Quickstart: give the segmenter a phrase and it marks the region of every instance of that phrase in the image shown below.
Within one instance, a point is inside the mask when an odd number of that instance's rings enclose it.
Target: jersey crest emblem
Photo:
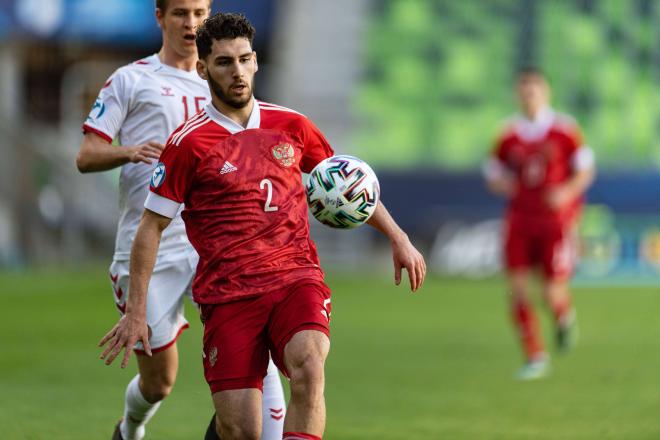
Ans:
[[[150,184],[152,188],[157,188],[162,185],[165,179],[166,173],[165,165],[161,161],[156,167],[153,172]]]
[[[162,92],[161,91],[161,96],[175,96],[173,92],[172,94],[172,88],[170,87],[165,86],[161,86]]]
[[[295,162],[295,151],[292,145],[287,143],[283,143],[273,147],[271,150],[273,156],[282,166],[287,167],[292,166]]]
[[[216,348],[215,346],[211,348],[209,354],[209,362],[212,368],[213,367],[214,367],[217,361],[218,351],[217,346]]]

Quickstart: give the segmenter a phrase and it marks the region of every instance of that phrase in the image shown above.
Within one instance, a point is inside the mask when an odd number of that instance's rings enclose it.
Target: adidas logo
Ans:
[[[226,161],[223,166],[220,170],[220,174],[226,174],[228,173],[237,171],[237,169],[234,165],[227,161]]]

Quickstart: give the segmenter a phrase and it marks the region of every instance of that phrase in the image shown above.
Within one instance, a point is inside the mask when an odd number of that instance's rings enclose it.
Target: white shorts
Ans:
[[[150,344],[153,352],[162,351],[175,343],[180,333],[189,325],[184,316],[184,297],[188,296],[192,300],[192,293],[191,286],[199,256],[193,250],[167,255],[157,259],[148,288],[147,305],[147,323],[151,331]],[[129,261],[120,261],[114,260],[109,268],[114,295],[115,305],[120,314],[124,314],[127,300],[129,283]],[[134,347],[138,352],[143,351],[143,344],[139,343]]]

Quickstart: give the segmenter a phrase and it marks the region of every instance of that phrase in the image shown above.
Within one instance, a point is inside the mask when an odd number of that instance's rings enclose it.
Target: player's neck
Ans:
[[[247,126],[254,107],[254,99],[253,97],[245,107],[238,109],[227,105],[215,96],[212,96],[212,104],[215,108],[217,110],[225,116],[245,128]]]
[[[544,105],[544,106],[525,108],[523,112],[525,118],[531,121],[534,121],[538,119],[542,116],[544,112],[547,108],[548,107]]]
[[[184,57],[179,55],[174,51],[169,49],[164,45],[159,52],[158,56],[162,64],[178,69],[186,71],[191,71],[195,69],[196,64],[197,60],[197,56],[190,56]]]

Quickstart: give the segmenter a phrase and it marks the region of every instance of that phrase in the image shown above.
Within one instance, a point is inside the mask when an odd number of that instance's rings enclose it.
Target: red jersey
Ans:
[[[309,173],[317,163],[333,154],[333,150],[317,127],[303,115],[288,109],[256,100],[246,129],[219,112],[210,103],[205,109],[176,130],[170,137],[153,176],[145,208],[172,218],[181,203],[186,204],[182,214],[189,239],[200,256],[193,287],[193,296],[196,302],[204,304],[220,303],[263,294],[303,279],[323,281],[323,276],[315,246],[309,235],[308,211],[301,173]]]
[[[572,221],[579,212],[582,202],[581,198],[557,211],[553,210],[546,201],[547,194],[550,189],[569,180],[579,166],[581,149],[589,149],[582,146],[582,137],[578,127],[571,118],[546,109],[533,121],[519,118],[512,121],[497,142],[493,155],[495,160],[512,174],[516,182],[517,191],[510,202],[509,209],[511,215],[529,219],[538,219],[562,221]]]

